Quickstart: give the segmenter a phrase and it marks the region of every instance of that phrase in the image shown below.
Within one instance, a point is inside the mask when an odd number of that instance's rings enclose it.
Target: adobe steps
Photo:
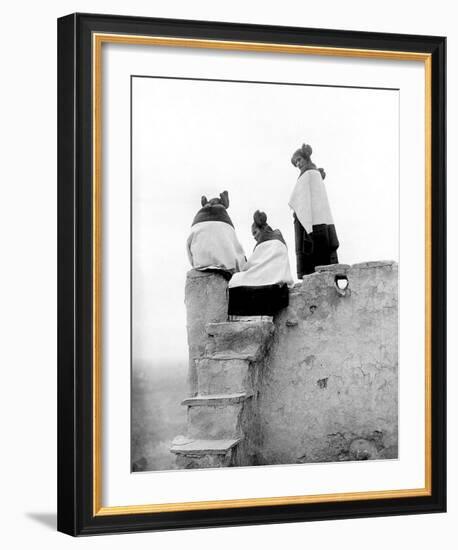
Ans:
[[[197,380],[197,394],[184,400],[182,404],[188,407],[187,426],[187,436],[177,436],[172,443],[171,450],[176,456],[176,460],[178,468],[201,468],[250,465],[253,459],[253,441],[256,437],[255,414],[257,395],[257,378],[274,331],[273,321],[261,318],[247,321],[231,321],[206,324],[207,339],[204,356],[196,360]]]

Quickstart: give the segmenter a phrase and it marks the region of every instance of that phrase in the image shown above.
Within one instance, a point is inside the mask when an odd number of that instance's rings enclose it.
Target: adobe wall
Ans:
[[[275,319],[275,330],[268,360],[265,364],[260,381],[258,405],[261,424],[261,439],[258,461],[265,464],[334,461],[356,459],[397,458],[398,432],[398,268],[395,262],[371,262],[352,266],[328,266],[329,270],[310,275],[290,292],[290,306]],[[336,289],[335,278],[336,273],[347,274],[348,287],[344,295]]]
[[[204,356],[207,337],[206,327],[208,323],[227,321],[228,302],[227,295],[227,280],[216,272],[206,271],[190,270],[187,274],[185,290],[185,303],[187,315],[187,329],[189,360],[188,383],[188,392],[191,397],[197,394],[197,372],[196,361]]]
[[[326,267],[307,277],[290,291],[290,305],[274,319],[274,328],[259,370],[253,400],[256,431],[256,448],[252,450],[253,464],[279,464],[397,457],[398,331],[398,268],[396,262],[369,262],[351,266],[339,265]],[[225,321],[227,312],[226,281],[219,275],[190,271],[187,278],[186,295],[190,357],[190,373],[191,395],[195,393],[195,359],[204,355],[208,336],[205,331],[206,323]],[[336,275],[348,277],[348,288],[343,291],[336,286]]]

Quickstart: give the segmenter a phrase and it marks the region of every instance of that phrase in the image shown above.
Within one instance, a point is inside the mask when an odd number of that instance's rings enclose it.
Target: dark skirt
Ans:
[[[315,272],[315,266],[337,264],[338,262],[337,250],[339,243],[334,225],[321,224],[312,226],[312,233],[308,234],[295,215],[294,216],[295,242],[296,248],[297,273],[299,280],[305,275]]]
[[[244,286],[229,289],[229,299],[228,314],[242,316],[272,316],[280,310],[289,305],[289,292],[288,287],[285,283],[280,285],[269,285],[253,287]]]

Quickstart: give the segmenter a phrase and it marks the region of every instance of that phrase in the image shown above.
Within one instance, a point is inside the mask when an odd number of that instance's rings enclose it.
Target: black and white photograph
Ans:
[[[456,538],[458,486],[458,402],[452,389],[458,387],[458,288],[456,284],[458,219],[457,150],[458,33],[453,2],[282,1],[86,0],[38,3],[25,0],[3,6],[2,167],[2,381],[2,546],[6,549],[84,550],[105,549],[230,550],[317,547],[321,550],[395,549],[406,541],[416,550],[449,549]]]
[[[399,89],[290,82],[274,82],[131,75],[131,472],[394,460],[399,458],[398,419],[398,300],[398,266],[402,269],[399,245]]]

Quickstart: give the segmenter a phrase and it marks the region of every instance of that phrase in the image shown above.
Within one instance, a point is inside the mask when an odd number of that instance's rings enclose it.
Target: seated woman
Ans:
[[[201,199],[201,207],[193,221],[190,234],[187,241],[187,250],[189,261],[194,269],[202,271],[214,271],[229,279],[233,273],[241,270],[246,262],[245,254],[236,234],[232,221],[227,211],[229,207],[229,195],[227,191],[223,191],[219,197],[208,200],[204,195]]]
[[[252,233],[257,243],[252,254],[242,271],[234,274],[229,282],[229,316],[272,316],[281,309],[288,306],[289,300],[288,285],[292,285],[293,281],[290,270],[287,247],[280,231],[272,229],[267,223],[267,217],[265,213],[256,210],[253,217]]]

